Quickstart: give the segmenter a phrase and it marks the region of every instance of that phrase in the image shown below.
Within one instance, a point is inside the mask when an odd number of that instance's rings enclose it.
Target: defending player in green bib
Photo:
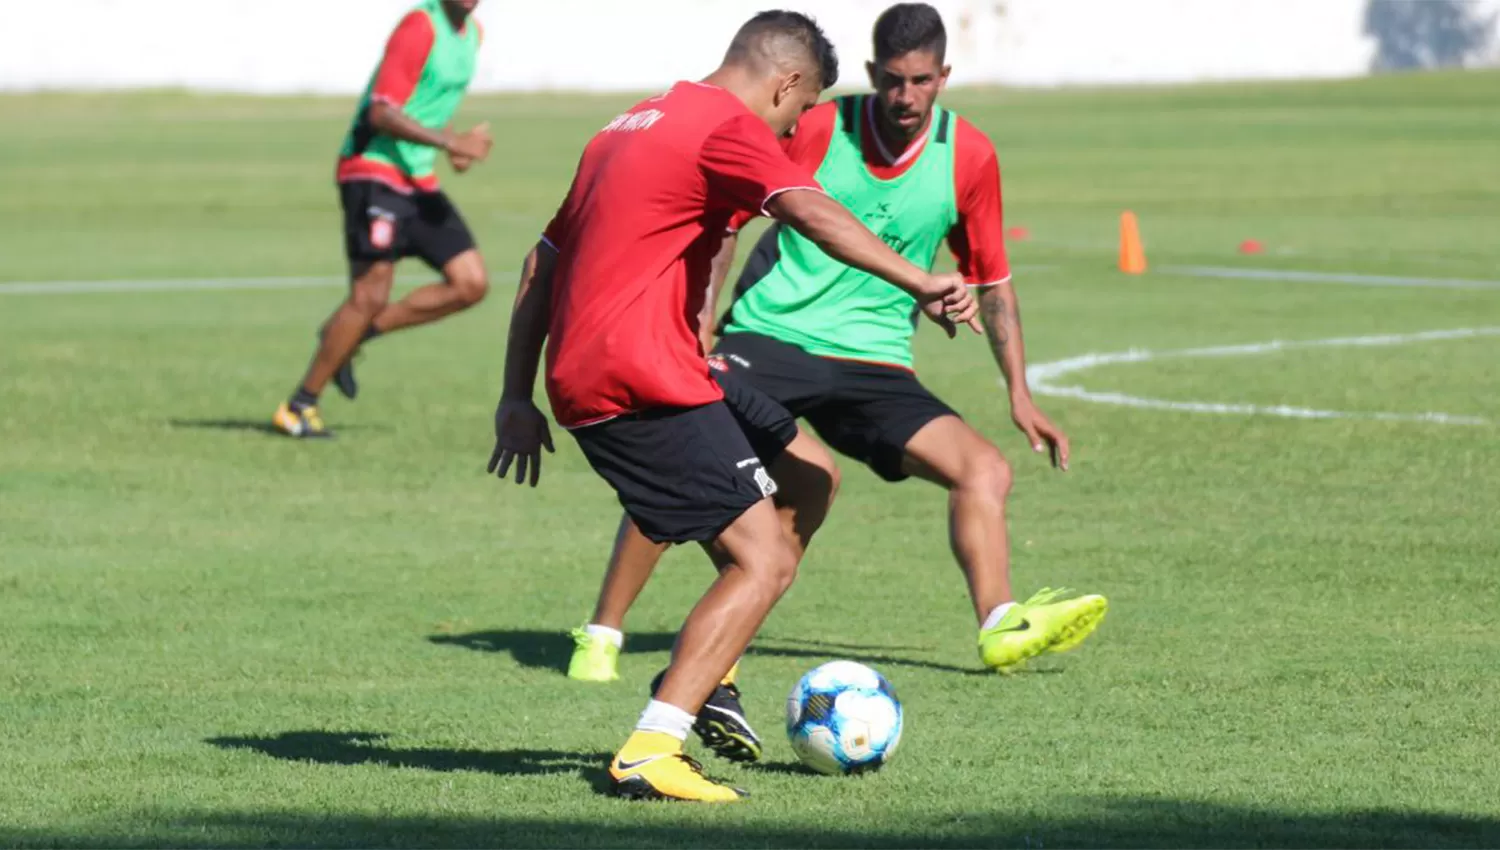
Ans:
[[[318,349],[295,391],[273,414],[273,428],[295,438],[331,437],[319,410],[320,395],[330,381],[351,401],[358,393],[351,360],[363,343],[388,333],[432,322],[477,304],[488,292],[487,272],[469,228],[448,196],[439,188],[436,168],[440,153],[446,154],[455,172],[462,173],[487,157],[493,142],[485,124],[459,135],[449,129],[474,76],[482,37],[480,25],[472,16],[481,0],[425,0],[404,17],[388,40],[385,52],[361,98],[340,151],[336,174],[343,216],[345,252],[350,266],[350,294],[320,329]],[[407,257],[417,257],[444,278],[389,303],[396,263]]]
[[[790,229],[777,227],[764,243],[766,250],[756,254],[742,281],[724,328],[727,333],[758,333],[787,342],[817,356],[877,362],[911,368],[911,339],[916,327],[917,304],[910,296],[885,282],[833,260],[803,236]],[[866,168],[860,129],[872,104],[867,96],[839,97],[829,112],[835,122],[827,151],[816,174],[820,184],[855,213],[892,248],[919,267],[931,269],[948,234],[959,219],[956,194],[953,114],[935,106],[922,153],[907,169],[883,179]]]
[[[914,302],[897,289],[836,262],[788,228],[771,227],[748,259],[709,362],[723,385],[744,381],[786,406],[832,448],[892,482],[918,476],[949,492],[949,528],[954,554],[966,577],[979,629],[977,647],[982,665],[1001,672],[1014,671],[1039,654],[1071,651],[1096,629],[1108,609],[1105,597],[1045,588],[1021,602],[1011,596],[1006,510],[1013,474],[999,449],[923,386],[913,371]],[[885,12],[875,26],[872,95],[838,98],[807,113],[786,146],[791,159],[815,169],[819,184],[914,264],[930,268],[946,241],[968,283],[978,291],[989,344],[1008,385],[1012,417],[1036,452],[1049,453],[1058,469],[1068,466],[1068,439],[1034,404],[1027,386],[1021,325],[1003,238],[999,167],[993,146],[979,130],[935,103],[951,71],[945,64],[946,33],[938,12],[924,3],[901,3]],[[574,633],[577,646],[568,674],[576,679],[613,680],[625,615],[663,550],[624,523],[593,618]],[[724,738],[754,739],[747,722],[699,714],[701,737],[717,752]],[[731,262],[735,239],[730,238],[715,265],[720,280]],[[781,489],[828,486],[827,482],[780,479]]]

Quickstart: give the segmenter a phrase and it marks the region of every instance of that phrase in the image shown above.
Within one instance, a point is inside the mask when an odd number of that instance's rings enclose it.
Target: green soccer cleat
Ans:
[[[578,628],[571,631],[575,647],[567,672],[569,678],[581,681],[602,682],[610,682],[618,679],[618,657],[621,649],[602,636],[595,636],[588,633],[585,628]]]
[[[1028,660],[1045,652],[1065,652],[1077,647],[1098,627],[1107,612],[1108,602],[1102,595],[1075,596],[1071,590],[1046,588],[1022,604],[1015,605],[995,627],[980,632],[978,646],[981,661],[988,667],[1003,673],[1014,672]]]

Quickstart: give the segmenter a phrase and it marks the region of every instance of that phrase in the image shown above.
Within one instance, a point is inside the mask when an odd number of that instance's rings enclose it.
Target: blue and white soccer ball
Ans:
[[[787,730],[793,750],[805,765],[822,774],[841,775],[869,772],[880,768],[894,753],[900,741],[903,725],[902,707],[891,684],[874,669],[852,661],[834,661],[815,668],[803,676],[789,695],[787,703]]]

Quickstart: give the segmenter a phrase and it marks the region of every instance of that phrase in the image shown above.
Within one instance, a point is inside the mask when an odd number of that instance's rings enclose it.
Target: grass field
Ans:
[[[1500,406],[1497,336],[1104,365],[1059,380],[1088,390],[1175,401],[1480,417],[1482,425],[1198,414],[1042,398],[1076,441],[1073,473],[1048,472],[1013,431],[983,343],[920,337],[920,373],[1016,460],[1013,518],[1018,589],[1065,584],[1111,596],[1111,618],[1081,651],[1009,679],[978,674],[967,595],[946,551],[942,494],[921,484],[888,487],[848,462],[842,503],[744,666],[748,708],[771,743],[763,768],[714,767],[756,795],[732,809],[629,805],[596,794],[606,758],[630,727],[686,609],[710,579],[695,552],[674,553],[635,611],[618,685],[583,687],[564,678],[568,630],[588,614],[618,510],[567,440],[537,492],[501,487],[484,477],[514,269],[565,188],[579,147],[627,98],[476,98],[465,113],[510,130],[497,161],[450,185],[491,259],[497,286],[482,308],[440,326],[376,342],[362,362],[362,400],[325,406],[339,440],[310,446],[267,436],[261,426],[295,383],[339,288],[0,295],[0,846],[918,846],[1471,847],[1500,845],[1500,747],[1494,738],[1500,652]],[[1500,289],[1213,279],[1170,271],[1189,264],[1436,279],[1500,279],[1500,75],[1471,73],[1323,83],[1116,91],[955,93],[949,101],[994,136],[1002,154],[1009,219],[1033,235],[1012,245],[1033,364],[1086,355],[1500,326]],[[331,166],[350,102],[150,95],[0,97],[0,282],[338,277],[343,269]],[[874,663],[900,688],[909,722],[901,753],[884,773],[847,782],[798,773],[779,728],[783,696],[807,667],[840,656]],[[1141,215],[1154,273],[1133,279],[1112,271],[1116,216],[1127,206]],[[1259,258],[1234,252],[1247,237],[1267,243]]]

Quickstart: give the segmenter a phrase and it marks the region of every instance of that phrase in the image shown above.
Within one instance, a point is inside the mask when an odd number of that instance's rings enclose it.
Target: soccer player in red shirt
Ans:
[[[487,157],[493,142],[485,125],[455,135],[449,128],[475,72],[482,34],[473,14],[481,0],[424,0],[399,23],[357,109],[342,148],[336,174],[344,217],[345,245],[352,283],[346,300],[324,324],[315,356],[297,389],[273,415],[273,427],[290,436],[307,439],[332,436],[319,411],[319,397],[330,380],[351,400],[358,392],[350,360],[362,343],[380,335],[431,322],[479,303],[488,290],[487,272],[471,233],[456,207],[439,187],[435,166],[441,153],[460,174]],[[443,275],[443,280],[417,289],[395,304],[388,303],[398,260],[415,256]]]
[[[818,187],[812,175],[786,158],[777,141],[838,77],[835,52],[816,24],[799,13],[766,11],[738,31],[720,68],[700,83],[683,82],[612,120],[586,147],[569,193],[526,264],[512,319],[491,471],[536,482],[541,449],[551,447],[546,418],[531,401],[545,339],[546,385],[555,418],[573,434],[589,463],[612,487],[641,532],[656,542],[702,542],[721,573],[688,618],[654,697],[609,769],[615,792],[623,796],[725,802],[740,799],[742,792],[706,778],[681,747],[698,713],[796,575],[798,553],[771,501],[789,444],[802,439],[789,413],[748,386],[722,390],[710,372],[698,335],[713,260],[735,212],[758,209],[804,234],[828,254],[906,290],[936,322],[976,324],[977,306],[959,274],[935,275],[904,260]],[[825,451],[813,463],[832,466]]]
[[[794,233],[779,225],[766,231],[745,264],[710,361],[726,384],[747,382],[801,418],[836,452],[864,464],[886,481],[923,479],[947,489],[952,550],[966,578],[979,627],[977,646],[983,665],[1012,672],[1037,655],[1073,650],[1098,626],[1108,609],[1105,597],[1046,589],[1022,601],[1012,597],[1006,512],[1013,472],[999,449],[922,384],[914,370],[910,300],[896,289],[825,257]],[[994,358],[1008,386],[1012,419],[1038,453],[1051,449],[1055,466],[1068,468],[1068,437],[1035,406],[1027,386],[1020,317],[1003,235],[1000,171],[995,147],[979,129],[937,103],[950,70],[946,63],[947,33],[939,12],[929,4],[907,2],[891,6],[875,23],[870,94],[841,96],[807,112],[786,144],[790,159],[811,169],[822,184],[914,263],[931,266],[945,240],[979,301]],[[617,540],[592,621],[574,634],[577,645],[568,675],[576,679],[607,682],[615,677],[624,616],[666,548],[645,539],[626,522]],[[711,698],[694,728],[704,738],[728,723],[748,742],[756,736],[741,712],[728,717]],[[714,292],[724,280],[737,237],[730,236],[716,266]],[[793,499],[796,482],[785,482],[783,499]]]

